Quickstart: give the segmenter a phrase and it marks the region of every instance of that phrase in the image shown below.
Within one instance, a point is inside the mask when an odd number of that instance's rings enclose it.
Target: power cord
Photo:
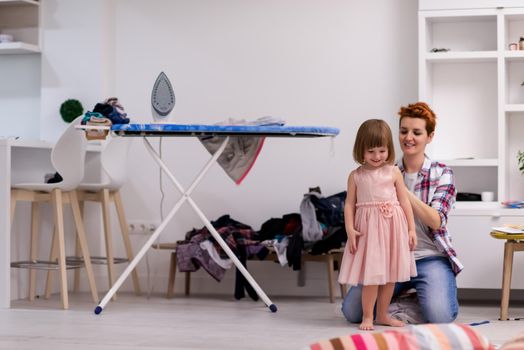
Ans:
[[[147,297],[149,300],[154,290],[154,282],[157,276],[158,272],[158,268],[155,268],[153,272],[153,277],[151,280],[151,267],[149,259],[149,249],[146,255],[146,262],[147,284],[148,288]],[[165,194],[163,188],[163,172],[161,167],[159,165],[159,188],[161,196],[159,204],[160,222],[163,222],[164,216],[163,210],[164,206]],[[162,159],[162,145],[163,137],[159,137],[159,141],[158,152],[159,158]],[[155,247],[157,250],[160,249],[160,237],[158,237],[156,241]]]

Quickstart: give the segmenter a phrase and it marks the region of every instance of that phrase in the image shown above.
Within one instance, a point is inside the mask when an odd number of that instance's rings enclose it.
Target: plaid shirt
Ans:
[[[441,225],[439,229],[435,230],[430,230],[430,237],[437,247],[445,254],[449,257],[454,273],[457,274],[463,269],[463,265],[457,258],[456,253],[451,244],[451,237],[446,227],[448,214],[455,201],[456,191],[453,172],[450,168],[441,163],[435,161],[431,161],[426,155],[424,163],[418,174],[417,182],[414,191],[415,196],[425,203],[438,211],[441,219]],[[403,175],[405,174],[405,169],[401,158],[397,163]]]

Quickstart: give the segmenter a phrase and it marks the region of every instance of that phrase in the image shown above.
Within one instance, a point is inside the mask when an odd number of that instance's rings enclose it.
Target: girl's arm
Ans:
[[[396,166],[394,169],[394,182],[396,190],[397,195],[400,205],[404,212],[407,220],[408,225],[409,245],[411,250],[415,249],[417,243],[415,222],[414,219],[414,215],[410,201],[408,196],[409,192],[406,187],[401,173],[399,169]]]
[[[345,226],[348,237],[348,241],[350,253],[355,254],[357,246],[356,237],[362,234],[354,229],[354,221],[356,198],[356,185],[354,181],[354,172],[351,172],[348,178],[347,191],[347,195],[344,206],[344,216]]]

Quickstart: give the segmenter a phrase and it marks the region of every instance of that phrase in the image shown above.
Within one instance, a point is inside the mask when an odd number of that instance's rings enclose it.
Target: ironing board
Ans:
[[[145,145],[149,153],[182,195],[126,268],[95,309],[95,314],[100,314],[106,305],[148,250],[162,233],[164,229],[182,205],[187,201],[199,217],[214,238],[257,293],[261,299],[272,312],[277,312],[277,307],[271,301],[235,255],[191,197],[191,194],[208,171],[225,149],[231,137],[245,136],[276,137],[333,137],[339,134],[339,129],[331,127],[313,126],[285,126],[267,125],[263,126],[247,125],[213,125],[191,124],[118,124],[111,127],[111,132],[115,135],[126,137],[142,137]],[[187,189],[182,186],[160,157],[146,137],[162,137],[186,137],[223,136],[224,140],[220,147],[211,157]]]

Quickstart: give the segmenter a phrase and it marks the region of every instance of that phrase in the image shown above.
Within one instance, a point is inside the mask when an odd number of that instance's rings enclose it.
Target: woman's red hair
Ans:
[[[401,107],[399,113],[400,118],[399,124],[405,117],[422,119],[426,121],[426,130],[429,136],[434,132],[436,125],[436,116],[432,109],[424,102],[417,102],[413,104],[410,104],[406,107]]]

